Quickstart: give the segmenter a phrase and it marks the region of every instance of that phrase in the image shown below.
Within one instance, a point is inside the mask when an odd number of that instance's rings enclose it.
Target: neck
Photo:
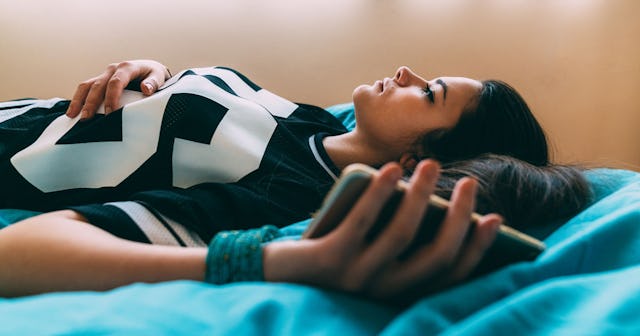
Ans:
[[[326,152],[336,166],[341,170],[350,164],[355,163],[361,163],[376,167],[390,161],[397,161],[399,157],[393,157],[378,145],[366,141],[364,136],[358,132],[356,127],[353,131],[333,136],[328,136],[323,139],[323,145]]]

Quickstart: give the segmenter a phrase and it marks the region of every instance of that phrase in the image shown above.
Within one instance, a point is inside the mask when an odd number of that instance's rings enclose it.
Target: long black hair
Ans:
[[[508,155],[538,166],[549,164],[549,157],[547,139],[545,133],[521,95],[507,83],[497,80],[484,80],[482,84],[482,88],[478,96],[463,113],[457,125],[451,129],[442,129],[433,131],[423,137],[420,141],[420,146],[424,152],[424,157],[429,157],[444,163],[472,158],[484,153],[490,153]]]
[[[449,200],[455,184],[461,177],[472,177],[478,181],[476,205],[476,211],[481,214],[496,213],[502,215],[508,225],[520,229],[539,226],[565,220],[575,215],[589,204],[592,198],[592,190],[583,173],[583,168],[576,166],[568,165],[548,164],[544,166],[536,166],[509,156],[490,154],[486,154],[472,159],[447,163],[442,166],[440,179],[437,185],[436,194]]]

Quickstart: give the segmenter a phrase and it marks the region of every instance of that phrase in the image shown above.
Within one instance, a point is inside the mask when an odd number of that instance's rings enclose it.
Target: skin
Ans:
[[[325,138],[323,143],[327,152],[337,166],[343,168],[352,162],[365,162],[375,167],[390,161],[402,162],[406,169],[415,169],[415,162],[410,165],[408,159],[419,155],[419,150],[415,145],[417,140],[427,133],[436,129],[450,129],[456,125],[466,107],[473,104],[483,85],[479,81],[462,77],[442,77],[426,80],[404,65],[398,69],[394,77],[377,81],[372,85],[361,85],[353,91],[353,100],[355,108],[356,126],[353,131],[339,135]],[[426,86],[430,89],[432,101],[424,90]]]
[[[140,79],[140,88],[143,94],[148,96],[154,93],[170,76],[169,70],[159,62],[151,60],[132,60],[108,65],[104,72],[79,84],[73,96],[66,114],[71,118],[81,115],[81,119],[87,119],[94,116],[99,106],[104,102],[105,106],[105,111],[107,114],[120,107],[120,98],[123,91],[128,84],[136,79]]]
[[[265,277],[271,281],[283,281],[309,284],[357,293],[377,299],[389,300],[409,294],[424,294],[456,283],[466,278],[475,267],[494,238],[497,227],[502,219],[496,215],[486,215],[479,221],[470,241],[464,243],[470,224],[469,218],[474,206],[476,183],[473,179],[463,179],[458,183],[452,196],[450,208],[441,228],[432,244],[425,245],[404,261],[397,258],[408,246],[417,232],[422,218],[427,208],[426,198],[433,192],[438,176],[439,165],[432,161],[422,161],[410,181],[410,187],[399,208],[390,223],[374,242],[368,242],[365,238],[377,215],[392,192],[402,172],[397,164],[388,164],[383,167],[363,195],[338,228],[322,238],[297,241],[290,241],[267,245],[264,251]]]
[[[383,165],[355,206],[334,231],[320,238],[269,243],[263,249],[263,264],[265,280],[275,282],[295,282],[340,290],[377,299],[388,300],[404,294],[418,295],[460,282],[473,270],[494,238],[502,219],[496,214],[485,215],[477,222],[470,239],[466,239],[474,206],[476,181],[468,178],[461,179],[455,187],[443,225],[433,242],[420,248],[408,258],[401,260],[397,258],[406,248],[416,234],[438,177],[439,165],[430,159],[418,163],[400,207],[384,231],[372,242],[364,238],[402,174],[402,166],[394,162]],[[185,248],[145,244],[124,240],[87,223],[87,219],[74,211],[67,210],[48,213],[25,220],[0,231],[0,264],[3,270],[0,274],[0,296],[20,296],[52,291],[75,290],[105,290],[136,282],[156,282],[180,279],[204,280],[207,248]],[[152,85],[156,90],[168,76],[160,62],[142,60],[125,62],[108,68],[103,74],[81,84],[68,111],[69,117],[82,113],[90,118],[102,101],[117,108],[122,89],[133,79],[141,80],[141,86]],[[368,106],[393,106],[395,95],[377,100],[372,88],[362,87],[353,92],[359,106],[359,114],[371,113]],[[403,67],[395,80],[399,89],[389,89],[389,93],[407,92],[409,96],[419,97],[414,85],[403,84],[407,73]],[[440,107],[423,105],[435,113]],[[446,104],[457,105],[447,100]]]

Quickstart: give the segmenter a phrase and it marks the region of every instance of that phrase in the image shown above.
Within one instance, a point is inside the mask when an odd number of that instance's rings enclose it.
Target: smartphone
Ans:
[[[345,168],[340,177],[327,195],[320,209],[315,213],[309,226],[303,235],[303,238],[316,238],[327,234],[340,224],[368,186],[376,170],[364,164],[352,164]],[[544,243],[509,226],[502,224],[498,229],[496,238],[482,260],[473,272],[474,275],[484,274],[514,262],[534,260],[546,248]],[[448,208],[448,201],[436,195],[431,195],[426,213],[419,228],[414,240],[400,258],[410,255],[414,250],[434,239],[445,216]],[[404,192],[408,185],[406,181],[400,179],[392,195],[386,203],[376,221],[365,239],[373,240],[384,228],[391,219],[402,199]],[[471,221],[476,223],[481,216],[472,212]],[[474,230],[472,224],[470,233]]]

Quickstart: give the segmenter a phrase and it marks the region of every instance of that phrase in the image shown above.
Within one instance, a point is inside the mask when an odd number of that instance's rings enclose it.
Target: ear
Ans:
[[[399,163],[405,171],[409,172],[413,172],[415,169],[418,163],[418,157],[413,153],[403,153],[399,159]]]

